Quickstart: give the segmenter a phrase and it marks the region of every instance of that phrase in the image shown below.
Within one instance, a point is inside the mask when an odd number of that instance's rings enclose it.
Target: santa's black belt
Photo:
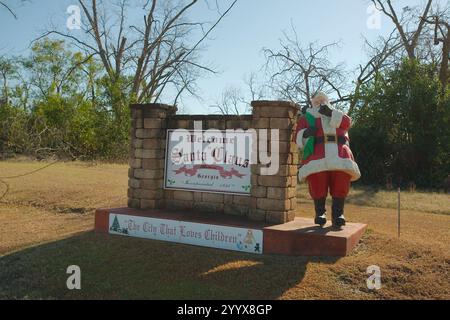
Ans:
[[[325,135],[327,136],[316,137],[315,139],[315,143],[317,144],[332,143],[336,143],[336,139],[338,144],[344,145],[348,144],[348,142],[345,136]]]

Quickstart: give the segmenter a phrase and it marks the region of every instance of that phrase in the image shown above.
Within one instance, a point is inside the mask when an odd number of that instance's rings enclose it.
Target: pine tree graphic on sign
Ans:
[[[129,233],[127,228],[121,228],[119,223],[117,215],[116,214],[112,225],[110,228],[110,232],[111,231],[128,235]]]
[[[124,235],[128,235],[129,233],[127,228],[121,228],[120,224],[119,223],[117,215],[115,215],[115,217],[111,227],[110,226],[110,231],[111,231],[124,234]]]
[[[117,214],[114,219],[113,223],[110,229],[112,231],[117,232],[121,232],[121,230],[120,225],[118,221]]]

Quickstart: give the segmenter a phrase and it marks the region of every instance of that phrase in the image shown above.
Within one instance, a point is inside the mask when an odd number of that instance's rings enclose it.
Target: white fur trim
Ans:
[[[344,114],[344,113],[338,110],[333,110],[332,112],[332,116],[329,125],[334,128],[339,128],[341,125]]]
[[[337,158],[331,159],[324,159],[314,160],[305,165],[300,168],[298,175],[299,180],[302,181],[306,179],[309,175],[320,172],[327,171],[342,171],[348,173],[351,177],[351,181],[357,181],[361,176],[361,174],[358,166],[353,160],[349,159]]]
[[[307,140],[303,138],[303,135],[306,130],[307,129],[303,129],[299,131],[296,138],[296,142],[298,146],[300,149],[304,148],[306,141]]]
[[[325,146],[325,158],[330,159],[339,158],[338,148],[338,144],[336,143],[326,143]]]
[[[322,126],[323,131],[325,135],[336,135],[336,128],[330,125],[330,118],[325,116],[322,116],[321,120]],[[336,157],[337,155],[337,150],[336,152]]]

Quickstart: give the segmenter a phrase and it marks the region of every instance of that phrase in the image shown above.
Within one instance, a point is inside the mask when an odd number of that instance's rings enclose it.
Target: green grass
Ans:
[[[373,232],[366,234],[361,243],[351,256],[343,258],[294,257],[276,256],[259,256],[162,242],[99,234],[88,232],[67,239],[39,245],[11,253],[0,258],[0,299],[198,299],[202,300],[219,299],[388,299],[449,299],[450,282],[447,275],[450,259],[444,259],[422,246],[413,246],[405,242],[394,242]],[[383,290],[371,291],[365,287],[366,267],[372,264],[380,265],[383,273]],[[68,290],[66,286],[66,268],[74,264],[81,268],[81,290]]]
[[[300,280],[304,276],[307,260],[302,258],[276,257],[263,257],[167,243],[97,234],[89,232],[72,238],[31,248],[0,258],[0,299],[42,298],[47,299],[100,299],[104,298],[123,299],[275,299]],[[67,290],[66,285],[66,268],[73,263],[81,267],[81,290]],[[216,266],[226,266],[231,263],[232,267],[216,270]]]

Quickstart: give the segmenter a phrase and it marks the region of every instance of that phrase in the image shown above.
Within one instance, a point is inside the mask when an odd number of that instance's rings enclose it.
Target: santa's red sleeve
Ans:
[[[306,130],[309,126],[307,121],[305,117],[301,117],[298,122],[297,124],[297,128],[296,133],[295,140],[297,144],[299,149],[303,148],[306,142],[306,139],[303,138],[303,135]]]

